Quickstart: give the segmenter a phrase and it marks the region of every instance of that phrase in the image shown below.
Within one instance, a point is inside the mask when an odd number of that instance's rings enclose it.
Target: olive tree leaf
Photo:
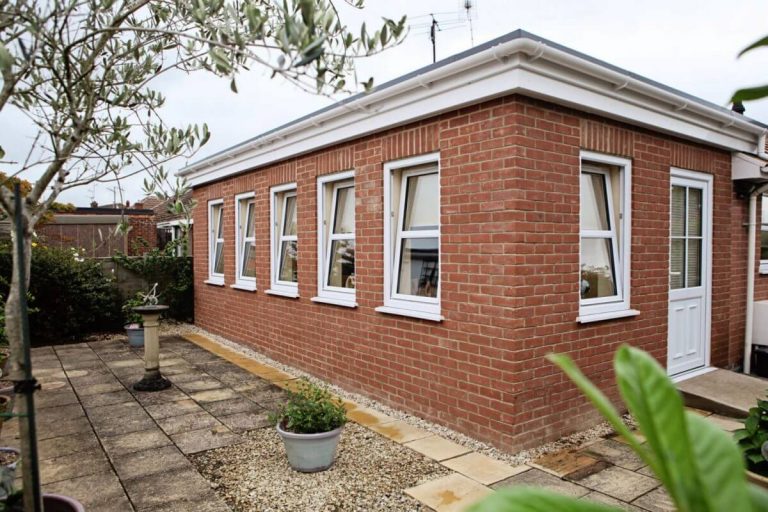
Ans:
[[[642,351],[625,345],[618,350],[614,362],[618,386],[622,397],[629,410],[638,423],[639,429],[646,438],[649,447],[654,455],[650,465],[656,475],[663,483],[680,512],[702,512],[706,510],[701,494],[701,478],[693,461],[694,455],[688,430],[681,396],[659,364],[648,354]]]
[[[731,510],[750,510],[750,504],[747,489],[743,459],[737,447],[733,442],[728,434],[699,415],[690,412],[686,414],[689,434],[692,440],[693,460],[698,469],[698,473],[703,484],[699,490],[702,496],[707,501],[708,510],[716,511]]]
[[[742,56],[746,53],[757,48],[764,46],[768,46],[768,35],[751,44],[742,50],[738,55],[738,58]]]
[[[731,102],[738,102],[751,101],[763,98],[768,96],[768,85],[759,86],[750,88],[738,89],[731,98]]]
[[[501,490],[469,508],[466,512],[601,512],[620,512],[620,509],[584,500],[580,500],[560,495],[543,489],[522,487],[517,489]]]

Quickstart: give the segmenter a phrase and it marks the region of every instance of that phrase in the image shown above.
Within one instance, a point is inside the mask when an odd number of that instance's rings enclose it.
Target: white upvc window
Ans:
[[[760,274],[768,274],[768,195],[763,195],[761,199],[762,212],[761,219],[760,244]]]
[[[158,223],[158,229],[162,229],[166,234],[166,244],[170,242],[176,242],[184,237],[185,226],[186,228],[186,239],[183,243],[179,243],[174,249],[174,255],[178,257],[191,256],[190,241],[191,232],[193,224],[193,220],[177,219],[178,220],[168,221]]]
[[[355,197],[354,171],[348,171],[318,178],[318,295],[311,300],[318,302],[324,302],[344,306],[355,307]]]
[[[384,167],[384,239],[385,243],[384,292],[384,305],[375,309],[379,312],[397,314],[438,321],[442,320],[440,308],[440,210],[439,153],[435,153],[387,163]]]
[[[271,192],[271,281],[270,288],[266,293],[291,297],[298,297],[298,267],[297,208],[297,195],[295,182],[283,185],[272,187]]]
[[[635,315],[639,312],[630,309],[631,193],[631,160],[590,152],[581,152],[580,190],[580,273],[579,277],[580,305],[578,322],[586,322]]]
[[[252,291],[256,290],[255,218],[255,195],[252,191],[235,196],[235,203],[236,275],[236,280],[232,287],[240,289]]]
[[[211,284],[220,285],[224,285],[224,240],[223,217],[223,199],[213,200],[208,202],[208,224],[209,230],[208,234],[209,246],[209,274],[207,283]]]

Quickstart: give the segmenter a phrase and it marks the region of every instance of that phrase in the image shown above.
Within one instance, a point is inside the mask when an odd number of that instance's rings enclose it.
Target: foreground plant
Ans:
[[[286,403],[270,416],[271,421],[278,423],[285,431],[301,434],[309,434],[329,432],[343,426],[347,421],[346,412],[341,401],[324,388],[315,385],[304,379],[300,379],[294,391],[289,391],[289,397]]]
[[[614,429],[621,435],[661,482],[679,512],[755,512],[768,510],[768,492],[747,483],[741,454],[729,435],[701,417],[684,409],[682,398],[662,367],[648,353],[623,345],[616,353],[614,365],[618,387],[625,405],[637,422],[639,431],[646,439],[645,445],[629,430],[608,398],[588,380],[567,355],[552,355],[548,358],[562,369],[587,397]],[[471,512],[621,512],[619,508],[573,499],[540,489],[519,488],[500,491],[471,508]]]
[[[735,431],[733,435],[744,455],[747,468],[751,471],[763,476],[768,476],[768,460],[767,456],[768,446],[768,400],[758,400],[756,406],[750,409],[749,414],[744,423],[744,428]]]

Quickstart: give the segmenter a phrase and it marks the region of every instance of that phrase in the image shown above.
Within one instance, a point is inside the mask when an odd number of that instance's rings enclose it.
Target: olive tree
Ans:
[[[164,122],[160,112],[165,100],[153,81],[171,71],[187,73],[206,71],[228,79],[232,90],[237,93],[236,74],[259,65],[310,92],[331,93],[372,87],[372,81],[352,82],[355,58],[371,55],[399,42],[404,37],[405,19],[385,19],[376,27],[347,28],[333,0],[0,0],[0,115],[7,115],[14,110],[23,114],[37,129],[27,148],[0,147],[0,161],[10,177],[26,177],[33,185],[16,211],[12,190],[0,185],[0,207],[12,221],[21,217],[27,281],[29,277],[31,240],[35,223],[49,210],[61,192],[97,181],[116,180],[137,173],[148,173],[153,184],[166,180],[163,164],[178,156],[189,156],[210,138],[206,124],[171,126]],[[29,283],[21,283],[15,266],[5,307],[7,332],[11,347],[12,377],[21,375],[19,298]],[[363,8],[363,0],[345,0],[346,8]],[[22,455],[27,457],[29,448],[22,443]]]

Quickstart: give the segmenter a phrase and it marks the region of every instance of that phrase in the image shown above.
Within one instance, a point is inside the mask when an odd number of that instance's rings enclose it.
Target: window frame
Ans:
[[[613,244],[614,279],[617,293],[613,296],[587,299],[582,299],[579,291],[579,314],[577,321],[583,323],[640,314],[630,308],[631,286],[631,277],[632,205],[631,201],[632,183],[632,163],[630,159],[581,150],[579,170],[579,260],[577,290],[581,290],[581,266],[582,242],[583,238],[600,239],[611,239]],[[611,230],[608,231],[581,230],[581,177],[585,173],[599,173],[604,175]],[[599,164],[619,167],[619,194],[620,203],[616,209],[610,172],[599,168]],[[597,164],[597,168],[589,168],[589,164]],[[604,235],[611,234],[610,238]]]
[[[224,216],[224,199],[208,200],[208,278],[205,282],[208,284],[223,286],[225,281],[225,272],[219,273],[214,272],[215,264],[215,255],[216,247],[220,241],[222,245],[222,259],[224,256],[224,248],[226,241],[223,228]],[[218,238],[215,233],[214,224],[214,206],[220,206],[220,216],[222,238]]]
[[[439,215],[437,230],[412,231],[403,237],[404,210],[406,203],[406,189],[408,177],[419,175],[437,173],[438,177],[437,204],[439,212],[441,207],[440,160],[440,153],[437,152],[384,163],[384,305],[376,308],[378,312],[408,316],[442,322],[441,307],[442,270],[441,227]],[[421,297],[397,293],[396,280],[399,276],[399,258],[404,240],[415,238],[438,238],[438,283],[436,297]],[[394,194],[400,194],[397,198],[397,212],[393,207],[393,198]]]
[[[236,267],[235,282],[231,287],[248,291],[256,291],[257,287],[256,280],[256,276],[252,277],[242,275],[242,267],[244,254],[245,244],[249,243],[253,243],[255,251],[256,234],[255,236],[256,211],[255,192],[245,192],[235,196],[235,262]],[[247,210],[249,202],[253,210],[254,220],[254,237],[241,237],[241,222],[247,222],[248,214]],[[246,208],[245,219],[241,219],[241,203],[246,202]]]
[[[356,240],[356,232],[349,234],[334,235],[333,230],[336,218],[338,191],[343,188],[351,187],[356,192],[355,173],[354,169],[318,177],[317,182],[317,216],[318,224],[317,228],[318,238],[317,282],[318,286],[317,296],[310,300],[317,302],[324,302],[347,307],[356,307],[356,289],[336,287],[327,284],[330,270],[332,242],[336,240]],[[329,187],[331,198],[327,199]],[[355,217],[357,212],[355,207]]]
[[[274,186],[270,188],[270,273],[270,289],[266,293],[294,298],[298,298],[298,283],[279,280],[279,272],[281,260],[280,249],[284,241],[296,241],[298,250],[298,199],[296,182]],[[286,210],[285,205],[289,197],[296,197],[297,235],[283,235]],[[278,210],[277,200],[278,196],[282,201],[279,223],[276,218]]]
[[[760,228],[758,232],[759,242],[757,245],[758,255],[761,255],[762,251],[762,235],[764,232],[768,232],[768,215],[764,215],[767,209],[765,204],[768,203],[768,194],[764,194],[761,198],[760,224]],[[763,275],[768,275],[768,259],[760,259],[759,273]]]
[[[171,241],[173,242],[180,238],[180,233],[177,236],[177,229],[181,231],[182,226],[187,225],[188,233],[189,233],[194,224],[193,218],[188,221],[181,219],[161,222],[157,224],[157,229],[163,229],[171,233]],[[175,248],[174,255],[177,257],[183,257],[183,245],[179,245]],[[190,241],[188,238],[187,243],[188,255],[191,256],[191,250]]]

